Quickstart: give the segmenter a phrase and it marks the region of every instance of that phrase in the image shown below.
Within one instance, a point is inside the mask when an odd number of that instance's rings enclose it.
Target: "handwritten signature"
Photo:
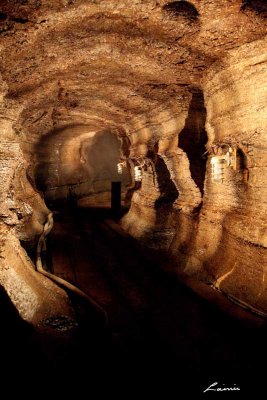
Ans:
[[[222,386],[216,386],[220,384],[218,382],[214,382],[207,388],[202,392],[204,393],[210,391],[215,391],[219,392],[224,391],[238,391],[242,390],[235,384],[233,386],[229,387],[225,386],[225,384],[220,385]]]

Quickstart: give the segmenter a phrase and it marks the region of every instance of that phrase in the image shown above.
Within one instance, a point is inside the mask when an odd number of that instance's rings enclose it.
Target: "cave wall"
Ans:
[[[265,276],[267,263],[266,242],[266,226],[265,222],[266,206],[265,196],[266,188],[266,89],[265,85],[267,70],[266,47],[267,43],[265,39],[242,46],[238,50],[232,51],[218,64],[213,66],[207,75],[204,89],[207,108],[207,130],[209,138],[209,146],[229,143],[239,149],[237,154],[239,158],[236,171],[228,166],[223,184],[211,182],[211,167],[209,162],[205,185],[205,194],[197,232],[191,254],[187,262],[186,269],[188,273],[196,273],[212,282],[216,287],[230,295],[258,309],[266,311],[266,291]]]
[[[266,232],[264,224],[265,204],[265,120],[266,36],[267,30],[265,1],[226,0],[222,2],[194,0],[181,6],[163,0],[155,1],[127,0],[90,2],[83,0],[42,2],[11,0],[1,4],[0,32],[1,74],[1,127],[0,172],[2,183],[0,193],[0,223],[2,234],[2,251],[0,279],[23,316],[29,320],[34,319],[25,296],[17,301],[15,289],[9,289],[13,269],[19,277],[20,285],[30,288],[32,299],[37,298],[36,313],[41,319],[41,309],[51,310],[50,297],[57,292],[55,310],[60,310],[61,299],[68,309],[64,293],[35,272],[33,264],[20,244],[34,247],[41,233],[49,211],[45,203],[43,191],[51,200],[67,196],[69,184],[82,196],[93,190],[88,153],[95,143],[96,133],[111,132],[123,143],[121,156],[129,160],[129,165],[142,164],[142,183],[131,187],[131,208],[120,223],[124,229],[147,246],[165,251],[172,271],[197,277],[257,309],[266,310],[265,258]],[[211,182],[211,159],[214,149],[226,144],[239,148],[239,168],[226,168],[224,183]]]
[[[178,146],[179,135],[184,129],[188,115],[193,94],[188,90],[182,95],[183,102],[179,104],[179,100],[177,98],[177,111],[160,113],[150,121],[148,126],[140,127],[137,132],[130,133],[131,143],[131,156],[147,160],[149,161],[147,170],[143,170],[143,177],[141,188],[134,193],[131,204],[131,208],[128,214],[123,218],[122,225],[128,231],[135,237],[140,239],[147,244],[156,248],[168,249],[177,230],[176,225],[180,214],[190,214],[201,204],[201,192],[191,176],[189,159],[185,151]],[[166,168],[169,174],[165,176],[166,184],[172,184],[177,191],[177,195],[173,199],[173,189],[168,188],[165,197],[169,197],[169,204],[173,207],[158,207],[163,194],[160,189],[160,173],[156,169],[161,159],[160,171]]]
[[[205,100],[206,114],[206,157],[194,154],[194,160],[198,157],[200,163],[205,162],[205,181],[203,191],[195,182],[188,154],[180,148],[181,142],[176,136],[180,137],[187,128],[187,139],[191,134],[198,135],[189,101],[187,114],[190,115],[191,127],[185,128],[185,115],[183,115],[181,126],[174,127],[175,135],[164,126],[162,129],[172,144],[166,147],[166,139],[162,139],[163,144],[153,151],[162,157],[178,192],[178,197],[173,203],[168,217],[162,212],[162,218],[158,220],[156,203],[160,195],[157,175],[154,179],[151,170],[144,172],[142,187],[133,196],[131,209],[122,222],[123,227],[136,237],[146,241],[147,245],[159,249],[165,249],[171,257],[171,270],[193,276],[205,281],[227,294],[231,298],[260,312],[266,312],[266,289],[265,276],[267,263],[265,214],[266,210],[265,192],[266,168],[266,87],[263,83],[266,79],[266,39],[242,46],[238,50],[230,51],[227,57],[212,66],[203,81],[203,89]],[[211,175],[211,159],[214,154],[214,149],[229,145],[237,149],[237,168],[225,167],[224,182],[213,182]],[[167,230],[169,237],[167,241],[162,239]],[[200,149],[200,141],[195,148]],[[194,145],[191,140],[189,147]],[[136,137],[131,142],[135,143]]]
[[[43,231],[43,226],[49,212],[40,194],[36,190],[27,174],[28,163],[22,151],[20,139],[12,127],[21,110],[5,98],[6,92],[6,85],[2,85],[1,107],[0,166],[1,181],[0,212],[0,284],[4,288],[23,319],[32,323],[38,328],[47,330],[46,321],[51,318],[61,315],[66,315],[75,318],[66,293],[51,282],[36,272],[32,261],[28,256],[21,244],[26,242],[34,245]]]

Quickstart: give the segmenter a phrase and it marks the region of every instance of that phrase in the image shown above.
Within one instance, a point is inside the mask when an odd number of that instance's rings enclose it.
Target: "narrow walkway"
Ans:
[[[107,353],[103,360],[103,368],[100,372],[106,380],[108,374],[116,391],[123,382],[133,388],[144,387],[148,390],[175,388],[173,399],[181,392],[201,394],[204,389],[214,382],[232,386],[235,384],[241,387],[243,394],[252,391],[261,369],[260,363],[266,360],[267,350],[265,344],[266,328],[254,328],[225,314],[164,273],[155,265],[147,260],[144,253],[133,240],[120,235],[104,221],[109,216],[105,210],[81,209],[73,216],[61,214],[55,224],[51,237],[52,260],[54,273],[72,282],[95,299],[108,312],[112,340]]]

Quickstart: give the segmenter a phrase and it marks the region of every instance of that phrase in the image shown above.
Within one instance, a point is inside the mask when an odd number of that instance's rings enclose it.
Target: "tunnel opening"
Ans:
[[[45,250],[39,255],[44,269],[74,284],[77,279],[71,253],[68,257],[70,261],[67,268],[65,264],[61,259],[62,255],[57,258],[57,254],[63,254],[67,244],[71,242],[73,233],[85,229],[86,224],[95,226],[109,218],[118,220],[128,211],[130,204],[126,201],[131,181],[130,169],[128,165],[118,174],[118,162],[129,154],[128,143],[125,139],[118,138],[116,134],[108,130],[96,132],[88,132],[84,126],[78,127],[68,127],[51,133],[45,137],[36,145],[35,152],[37,156],[34,184],[37,190],[43,193],[44,201],[53,214],[54,225],[51,233],[47,236]],[[32,247],[23,246],[32,260],[36,264],[36,252],[37,244]]]
[[[208,139],[207,134],[205,129],[206,117],[207,114],[204,102],[204,96],[201,90],[197,89],[192,94],[192,98],[190,104],[187,118],[183,129],[179,135],[179,139],[178,146],[186,153],[189,160],[191,176],[203,196],[204,192],[204,185],[206,170],[206,164],[207,158],[205,154],[206,152],[206,144]]]
[[[37,189],[44,193],[45,200],[49,208],[54,209],[65,205],[73,209],[76,202],[78,207],[110,208],[111,204],[112,182],[121,182],[123,206],[128,186],[131,180],[129,168],[124,168],[120,175],[117,166],[121,156],[121,151],[125,152],[127,147],[124,141],[119,140],[115,134],[107,130],[98,132],[86,132],[86,127],[70,127],[52,133],[43,138],[36,146],[37,162],[35,169],[35,181]]]
[[[118,168],[118,163],[121,157],[121,153],[126,151],[124,141],[119,140],[117,136],[113,133],[101,132],[95,136],[87,153],[87,165],[89,163],[93,178],[92,181],[92,189],[95,193],[90,193],[89,197],[83,197],[78,205],[109,208],[116,203],[117,204],[115,208],[118,210],[118,198],[122,198],[122,206],[124,206],[124,202],[127,190],[131,180],[128,167],[124,168],[119,173]]]

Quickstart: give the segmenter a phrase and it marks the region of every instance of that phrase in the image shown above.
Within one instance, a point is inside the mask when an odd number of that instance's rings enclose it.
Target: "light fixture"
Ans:
[[[124,161],[125,162],[121,162],[117,164],[117,171],[119,175],[122,175],[123,173],[123,168],[127,167],[126,166],[126,162]]]
[[[223,183],[225,174],[225,170],[226,166],[229,166],[236,170],[236,148],[233,149],[233,148],[229,146],[229,148],[226,154],[212,156],[210,162],[211,162],[212,172],[212,182],[218,182]]]
[[[224,176],[225,172],[225,167],[226,163],[225,156],[214,156],[211,158],[212,176],[212,182],[219,182],[223,183]]]
[[[134,169],[134,175],[135,181],[140,182],[142,181],[142,167],[140,166],[135,166]]]

